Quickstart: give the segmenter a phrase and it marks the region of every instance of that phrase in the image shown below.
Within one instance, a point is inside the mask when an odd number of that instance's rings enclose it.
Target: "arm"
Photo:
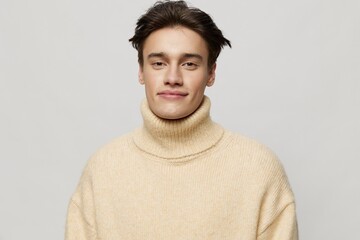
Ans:
[[[96,232],[94,228],[87,222],[83,213],[79,206],[72,200],[71,199],[68,209],[68,214],[67,218],[66,227],[65,239],[68,240],[95,240],[96,238]]]
[[[68,208],[68,212],[67,216],[65,236],[65,240],[95,240],[97,236],[96,228],[94,199],[91,169],[91,164],[88,164],[84,171],[82,175],[79,183],[76,190],[71,199]]]
[[[295,204],[292,202],[283,209],[280,213],[268,227],[261,233],[259,235],[257,239],[260,240],[298,240],[298,233],[296,217],[295,210]]]
[[[267,161],[268,167],[260,170],[264,177],[265,175],[265,183],[259,205],[260,209],[259,213],[257,239],[260,240],[298,240],[298,233],[295,202],[294,196],[284,169],[277,157],[275,155]]]

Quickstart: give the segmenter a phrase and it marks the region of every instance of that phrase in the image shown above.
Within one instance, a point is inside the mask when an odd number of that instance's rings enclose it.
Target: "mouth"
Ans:
[[[175,96],[184,97],[188,95],[188,93],[179,91],[174,91],[168,90],[166,91],[162,91],[157,94],[157,95],[162,96]]]
[[[173,99],[186,97],[188,94],[188,93],[180,91],[168,90],[164,90],[166,91],[162,91],[157,94],[157,95],[165,98],[169,98]]]

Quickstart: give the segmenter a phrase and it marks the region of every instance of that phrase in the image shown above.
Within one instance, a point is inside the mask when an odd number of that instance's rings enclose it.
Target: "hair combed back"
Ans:
[[[146,38],[154,31],[167,27],[183,26],[198,33],[205,41],[208,47],[209,53],[208,65],[211,67],[216,61],[222,49],[225,45],[231,46],[230,41],[224,37],[220,29],[215,24],[210,16],[206,13],[197,8],[189,7],[185,1],[158,1],[143,15],[138,19],[135,31],[135,35],[128,41],[132,42],[133,47],[138,51],[138,60],[141,65],[143,64],[143,48]]]

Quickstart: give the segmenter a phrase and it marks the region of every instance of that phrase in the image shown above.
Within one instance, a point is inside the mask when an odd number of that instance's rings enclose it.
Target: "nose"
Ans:
[[[164,80],[165,85],[175,86],[177,85],[181,86],[183,83],[180,68],[177,66],[170,66],[168,69],[166,76]]]

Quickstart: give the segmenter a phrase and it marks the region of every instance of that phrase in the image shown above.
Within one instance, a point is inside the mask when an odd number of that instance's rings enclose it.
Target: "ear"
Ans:
[[[143,66],[142,68],[141,64],[139,64],[138,76],[138,80],[141,85],[144,85],[145,83],[145,81],[143,79]]]
[[[209,78],[207,84],[208,87],[212,86],[214,84],[215,80],[216,73],[215,75],[216,69],[216,64],[215,62],[211,68],[210,67],[209,74]]]

